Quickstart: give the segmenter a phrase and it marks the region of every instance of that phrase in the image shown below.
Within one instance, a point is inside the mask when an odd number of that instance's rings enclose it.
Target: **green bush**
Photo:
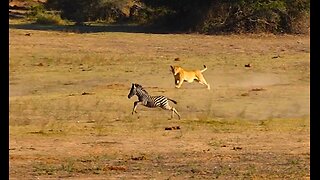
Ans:
[[[33,20],[34,21],[38,24],[51,25],[62,25],[66,24],[66,21],[62,19],[59,13],[54,12],[50,12],[46,11],[45,7],[41,4],[40,4],[36,6],[32,6],[29,13],[28,14],[29,19]]]
[[[33,17],[41,13],[44,13],[45,11],[45,9],[43,5],[42,4],[38,4],[40,5],[32,6],[30,9],[30,11],[28,15],[32,17]]]
[[[60,15],[45,13],[40,13],[35,16],[35,23],[39,24],[50,25],[64,25],[67,23],[62,19],[61,19]]]
[[[104,20],[107,22],[121,21],[126,15],[121,11],[123,7],[127,4],[127,0],[47,0],[45,5],[47,9],[51,9],[61,11],[61,17],[80,23],[88,21],[94,21],[98,20],[100,21]]]

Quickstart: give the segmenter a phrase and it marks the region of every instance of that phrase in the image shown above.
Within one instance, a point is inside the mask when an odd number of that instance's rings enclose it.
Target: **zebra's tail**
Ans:
[[[177,101],[173,100],[174,99],[166,98],[171,101],[175,104],[177,104]]]

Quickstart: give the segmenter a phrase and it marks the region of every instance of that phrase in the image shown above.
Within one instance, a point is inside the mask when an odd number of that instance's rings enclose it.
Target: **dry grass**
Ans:
[[[236,36],[210,36],[202,35],[105,32],[80,33],[76,31],[60,30],[50,26],[49,30],[36,30],[38,25],[30,25],[20,29],[10,27],[10,178],[62,178],[79,179],[83,178],[140,179],[183,179],[187,178],[251,179],[308,179],[310,167],[310,126],[309,121],[310,83],[309,36],[240,35]],[[176,107],[182,116],[180,121],[176,119],[168,120],[171,112],[158,109],[138,108],[138,114],[130,115],[134,100],[127,97],[132,82],[141,83],[150,94],[163,94],[178,101]],[[190,84],[184,83],[181,89],[174,89],[174,80],[168,66],[178,64],[187,69],[201,68],[205,63],[208,68],[204,75],[212,88],[209,92],[205,86],[196,83]],[[165,127],[180,126],[180,130],[165,131]],[[21,22],[10,20],[11,24],[21,24]],[[243,66],[249,63],[253,64],[249,69]],[[181,61],[173,61],[178,56]]]

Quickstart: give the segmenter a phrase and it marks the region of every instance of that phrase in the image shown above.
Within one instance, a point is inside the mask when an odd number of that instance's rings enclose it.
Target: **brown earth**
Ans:
[[[9,6],[14,7],[14,6],[19,7],[29,8],[29,7],[40,4],[46,2],[46,0],[10,0],[9,2]]]
[[[53,28],[47,30],[33,30],[11,25],[10,31],[10,125],[10,179],[191,179],[309,179],[310,171],[310,104],[310,37],[285,35],[279,36],[261,34],[249,35],[212,36],[189,34],[166,34],[107,32],[79,33],[67,30],[59,31]],[[179,102],[175,107],[183,117],[180,121],[176,118],[169,120],[171,112],[160,109],[151,109],[139,106],[135,115],[130,115],[135,98],[127,99],[132,82],[142,84],[151,95],[165,95]],[[202,69],[204,63],[209,69],[203,73],[212,89],[208,91],[205,86],[195,83],[184,83],[180,89],[174,89],[174,79],[170,71],[170,65],[180,65],[186,69]],[[177,127],[181,129],[164,130],[168,127]],[[22,23],[11,19],[10,24]],[[32,27],[37,29],[36,25],[22,27]],[[251,67],[244,67],[250,63]]]

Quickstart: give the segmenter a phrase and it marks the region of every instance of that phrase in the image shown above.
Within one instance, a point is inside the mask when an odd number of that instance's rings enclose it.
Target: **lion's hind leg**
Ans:
[[[198,79],[200,80],[198,82],[201,84],[206,85],[208,90],[210,90],[210,85],[207,83],[202,74],[200,74]]]

